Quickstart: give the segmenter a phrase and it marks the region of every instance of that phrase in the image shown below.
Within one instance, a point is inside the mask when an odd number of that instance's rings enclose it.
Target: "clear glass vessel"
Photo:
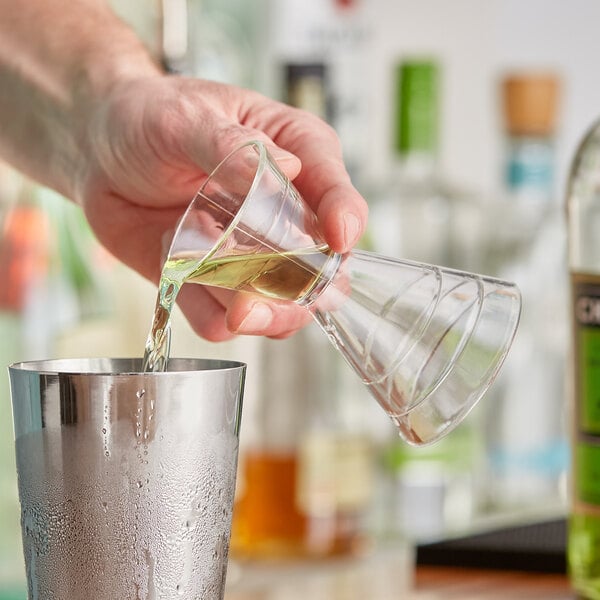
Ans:
[[[259,293],[266,296],[293,301],[309,310],[335,347],[355,371],[399,429],[401,437],[415,445],[431,443],[450,431],[461,421],[492,383],[511,345],[519,320],[521,301],[517,286],[505,281],[428,264],[390,258],[359,250],[340,255],[328,248],[318,228],[317,218],[268,154],[262,142],[250,142],[234,150],[211,174],[184,214],[171,245],[166,268],[179,271],[180,280]]]

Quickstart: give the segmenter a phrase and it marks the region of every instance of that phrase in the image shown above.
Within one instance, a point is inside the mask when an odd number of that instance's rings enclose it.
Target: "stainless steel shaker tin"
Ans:
[[[224,586],[235,481],[245,365],[236,362],[193,359],[170,359],[168,373],[140,373],[141,359],[68,359],[13,364],[9,367],[14,418],[22,532],[30,598],[108,599],[121,598],[222,598]]]

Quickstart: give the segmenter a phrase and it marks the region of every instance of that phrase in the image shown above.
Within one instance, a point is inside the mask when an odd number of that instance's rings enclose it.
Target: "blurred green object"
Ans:
[[[7,365],[21,358],[21,334],[22,324],[19,315],[0,311],[0,338],[3,342],[0,346],[0,600],[7,600],[15,598],[25,599],[25,573],[20,530],[20,511],[18,501],[17,481],[11,406],[8,380]]]
[[[0,600],[27,600],[27,592],[25,587],[14,587],[0,590]]]
[[[395,89],[396,96],[395,100],[396,110],[394,143],[396,151],[405,156],[409,153],[436,153],[438,146],[439,114],[439,70],[437,64],[433,60],[405,61],[396,66]]]

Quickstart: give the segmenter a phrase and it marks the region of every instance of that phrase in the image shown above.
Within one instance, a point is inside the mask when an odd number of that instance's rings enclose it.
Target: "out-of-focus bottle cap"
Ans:
[[[505,77],[502,82],[503,109],[506,128],[510,133],[520,135],[547,135],[553,133],[556,122],[560,83],[559,79],[555,74],[547,73],[515,73]]]

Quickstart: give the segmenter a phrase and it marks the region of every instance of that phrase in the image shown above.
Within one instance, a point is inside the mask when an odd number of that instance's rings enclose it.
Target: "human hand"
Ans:
[[[84,131],[82,160],[77,173],[75,194],[99,240],[119,259],[154,282],[158,281],[165,250],[165,236],[172,232],[179,217],[209,173],[230,151],[241,143],[252,139],[263,140],[281,168],[316,212],[324,237],[334,251],[348,251],[363,232],[367,215],[367,205],[352,185],[344,167],[338,138],[329,126],[313,115],[271,100],[251,91],[207,81],[180,77],[157,75],[122,82],[104,98],[97,101]],[[209,340],[225,340],[237,333],[259,334],[274,337],[286,337],[309,321],[307,311],[291,303],[266,300],[255,295],[215,288],[188,285],[183,287],[179,297],[179,305],[196,332]]]

